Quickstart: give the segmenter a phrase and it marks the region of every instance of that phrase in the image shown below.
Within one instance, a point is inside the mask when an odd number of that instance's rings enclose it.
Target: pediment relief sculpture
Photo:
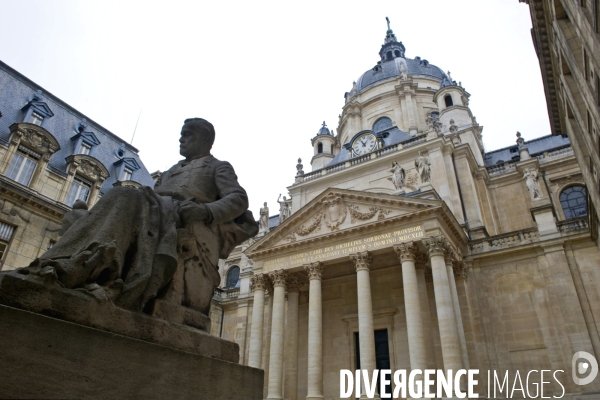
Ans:
[[[15,144],[21,144],[42,155],[49,156],[60,149],[58,142],[51,134],[44,129],[34,124],[21,123],[19,124],[13,124],[10,128],[13,134],[12,143]]]
[[[69,174],[79,174],[93,181],[103,181],[109,177],[110,175],[105,166],[98,160],[91,156],[78,154],[67,157],[66,160],[69,165]]]
[[[330,193],[322,202],[322,206],[325,224],[329,227],[332,231],[338,229],[338,226],[342,224],[345,220],[347,212],[346,207],[343,200],[341,196]]]

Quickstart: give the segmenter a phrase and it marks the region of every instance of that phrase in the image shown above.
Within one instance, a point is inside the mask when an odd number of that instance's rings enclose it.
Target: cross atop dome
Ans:
[[[390,21],[388,17],[386,17],[387,25],[386,37],[379,53],[381,58],[381,62],[390,61],[398,57],[405,58],[405,48],[402,42],[398,42],[397,38],[390,26]]]

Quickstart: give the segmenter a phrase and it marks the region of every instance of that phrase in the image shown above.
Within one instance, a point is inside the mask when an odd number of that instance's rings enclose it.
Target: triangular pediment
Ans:
[[[246,254],[258,252],[269,249],[278,249],[300,244],[304,242],[312,242],[334,236],[349,234],[367,229],[376,229],[380,226],[406,220],[424,217],[433,213],[438,213],[459,231],[460,227],[442,200],[417,198],[394,195],[330,188],[322,193],[299,210],[286,220],[273,231],[258,240],[246,250]]]

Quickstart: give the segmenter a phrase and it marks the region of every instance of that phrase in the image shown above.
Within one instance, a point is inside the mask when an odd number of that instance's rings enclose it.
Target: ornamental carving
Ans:
[[[275,270],[277,271],[270,272],[269,275],[271,281],[274,287],[276,287],[280,286],[285,288],[286,285],[287,273],[285,270]]]
[[[423,239],[422,240],[423,245],[427,248],[430,256],[440,255],[444,257],[446,252],[449,248],[449,244],[447,239],[443,236],[439,236],[435,237],[431,237]]]
[[[293,243],[297,240],[296,235],[301,236],[306,236],[314,232],[320,231],[321,227],[321,221],[323,217],[323,212],[319,212],[313,219],[309,226],[302,225],[290,233],[285,239],[286,240]]]
[[[430,112],[427,117],[426,122],[430,130],[434,130],[438,135],[442,134],[444,130],[444,125],[440,122],[439,117],[439,112]]]
[[[294,276],[290,276],[287,280],[287,289],[288,293],[293,292],[299,292],[300,287],[302,286],[302,282],[298,277]]]
[[[419,157],[415,161],[415,166],[417,170],[419,176],[422,183],[430,182],[430,175],[431,171],[429,158],[427,156],[423,155],[421,151],[419,151]]]
[[[42,155],[51,155],[60,149],[60,146],[55,138],[43,128],[30,124],[20,123],[22,124],[13,124],[10,128],[13,135],[12,143],[15,144],[20,143]]]
[[[468,266],[466,262],[460,262],[454,269],[454,274],[456,279],[460,278],[466,280],[467,278],[467,272]]]
[[[253,275],[250,280],[251,290],[251,291],[258,290],[265,290],[267,286],[268,282],[269,279],[267,275],[263,274],[256,274],[258,275]]]
[[[530,193],[532,200],[537,200],[543,198],[543,195],[539,183],[539,171],[534,168],[530,169],[525,169],[523,177],[526,181],[526,185]]]
[[[330,228],[332,231],[337,229],[345,220],[346,216],[346,208],[342,198],[339,196],[331,193],[322,201],[322,205],[323,215],[326,226]]]
[[[384,217],[392,211],[386,210],[381,207],[370,207],[368,212],[360,212],[357,205],[348,205],[348,210],[351,216],[351,222],[353,224],[359,220],[367,220],[373,218],[377,213],[378,215],[377,220],[382,220],[386,218]]]
[[[74,175],[78,173],[84,177],[93,181],[97,181],[101,182],[110,176],[105,166],[98,160],[91,156],[78,154],[79,155],[72,155],[66,158],[67,163],[69,164],[69,174]]]
[[[320,262],[315,262],[313,263],[304,265],[304,268],[308,275],[310,281],[311,280],[316,279],[321,280],[322,278],[322,274],[323,274],[325,270],[325,266]]]
[[[393,246],[394,251],[395,251],[399,258],[400,262],[407,261],[414,261],[415,257],[417,248],[413,242],[409,242],[405,243],[401,243]]]
[[[420,254],[415,254],[414,260],[416,269],[425,269],[426,271],[429,270],[426,266],[428,259],[426,255],[418,253]]]
[[[350,254],[349,257],[354,263],[357,271],[362,270],[369,270],[372,260],[372,258],[368,251],[363,251],[365,252],[353,253],[355,254]]]
[[[406,173],[404,169],[398,162],[394,161],[392,164],[392,169],[388,172],[392,172],[392,176],[387,178],[394,184],[395,190],[403,189],[405,185]]]

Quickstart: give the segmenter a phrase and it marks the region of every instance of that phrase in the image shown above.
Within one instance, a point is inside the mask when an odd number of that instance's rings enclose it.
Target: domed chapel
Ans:
[[[513,146],[486,152],[482,141],[483,129],[469,109],[470,93],[442,69],[419,57],[410,58],[387,22],[388,28],[375,65],[358,77],[346,94],[335,132],[324,123],[310,140],[315,153],[311,160],[298,160],[297,170],[288,183],[289,199],[278,200],[284,213],[266,218],[259,235],[235,249],[229,258],[220,262],[222,283],[215,293],[211,314],[212,333],[240,344],[240,363],[265,370],[265,399],[327,399],[340,398],[340,370],[479,369],[477,392],[487,397],[488,369],[503,377],[507,370],[511,387],[516,373],[526,374],[531,370],[564,370],[557,380],[544,376],[544,396],[579,396],[584,391],[600,391],[598,381],[582,388],[571,380],[571,358],[577,350],[600,355],[599,323],[600,319],[600,257],[596,226],[588,221],[587,188],[567,137],[549,135],[529,141],[518,132]],[[539,373],[529,384],[540,383]]]

